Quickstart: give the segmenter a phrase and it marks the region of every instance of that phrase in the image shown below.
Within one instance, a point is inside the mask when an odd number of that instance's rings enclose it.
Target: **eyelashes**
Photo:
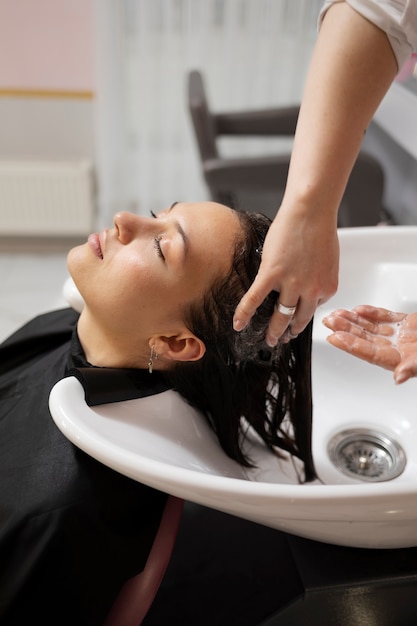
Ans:
[[[154,247],[158,255],[161,259],[165,261],[165,259],[160,243],[162,237],[163,236],[159,235],[155,237],[154,238]]]
[[[162,251],[161,245],[160,243],[162,239],[162,235],[158,235],[154,237],[154,247],[156,251],[158,256],[164,261],[165,261],[165,257]],[[150,214],[152,218],[157,219],[157,215],[151,210],[150,209]]]

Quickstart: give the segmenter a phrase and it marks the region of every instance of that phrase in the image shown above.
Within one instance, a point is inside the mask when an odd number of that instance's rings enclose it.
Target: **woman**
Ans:
[[[342,309],[334,311],[322,321],[334,333],[328,337],[329,343],[363,360],[394,372],[394,382],[400,384],[417,375],[417,313],[406,314],[368,305],[363,305],[354,308],[350,311]]]
[[[90,236],[87,243],[70,250],[67,267],[85,303],[80,316],[69,308],[38,317],[8,339],[0,349],[0,594],[0,621],[3,626],[19,625],[38,618],[42,624],[101,625],[123,583],[143,568],[160,520],[167,496],[111,471],[73,446],[56,428],[48,412],[48,395],[55,382],[74,371],[82,377],[88,397],[90,376],[103,379],[109,401],[158,393],[171,386],[206,415],[227,454],[241,463],[250,464],[242,451],[243,416],[273,449],[280,448],[303,459],[307,481],[314,473],[310,450],[311,408],[310,377],[311,326],[296,340],[271,351],[264,342],[265,328],[277,295],[272,293],[244,332],[237,336],[230,328],[235,306],[258,270],[269,220],[261,215],[239,213],[216,203],[176,203],[169,209],[149,218],[121,212],[115,216],[114,227]]]
[[[274,346],[290,325],[293,336],[302,331],[312,317],[318,305],[325,302],[335,293],[338,284],[339,248],[337,233],[337,215],[340,202],[367,128],[376,110],[398,72],[411,53],[417,51],[417,0],[329,0],[324,2],[320,17],[320,29],[312,57],[302,100],[284,198],[265,241],[263,260],[255,281],[236,309],[233,328],[238,331],[244,328],[259,305],[272,289],[281,293],[269,324],[266,337],[268,344]]]

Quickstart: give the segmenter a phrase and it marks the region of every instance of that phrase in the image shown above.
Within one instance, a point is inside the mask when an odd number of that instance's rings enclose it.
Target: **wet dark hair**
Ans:
[[[304,480],[312,480],[315,475],[311,451],[312,402],[311,389],[311,351],[312,323],[295,339],[286,344],[279,343],[273,350],[265,342],[264,335],[278,297],[277,292],[271,292],[259,308],[246,328],[238,333],[233,330],[232,321],[236,306],[253,281],[259,269],[263,242],[272,220],[259,213],[237,212],[242,230],[242,236],[235,244],[232,266],[228,275],[217,279],[201,301],[194,303],[185,313],[186,322],[192,332],[204,342],[206,347],[205,355],[199,361],[179,363],[165,375],[172,386],[190,403],[204,414],[216,433],[223,449],[229,456],[243,465],[250,466],[251,462],[242,449],[248,423],[270,448],[283,450],[301,459],[304,464]]]

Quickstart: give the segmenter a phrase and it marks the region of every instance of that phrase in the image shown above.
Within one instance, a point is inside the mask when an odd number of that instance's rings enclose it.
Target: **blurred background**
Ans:
[[[30,262],[34,268],[40,254],[59,255],[33,271],[54,289],[62,276],[46,279],[45,268],[65,264],[63,254],[73,242],[82,241],[93,230],[110,225],[115,211],[128,210],[143,214],[162,209],[176,200],[202,200],[211,197],[203,173],[187,102],[187,78],[191,69],[201,71],[212,111],[234,111],[299,105],[308,63],[316,37],[320,0],[133,0],[0,0],[0,278],[3,286],[2,307],[8,306],[10,292],[31,288],[13,273],[18,264],[17,254],[38,254]],[[364,149],[376,156],[384,169],[384,207],[395,224],[417,224],[417,135],[415,59],[411,59],[382,104],[364,140]],[[225,157],[290,153],[292,137],[227,138],[219,139],[219,149]],[[27,283],[37,283],[26,275]]]
[[[23,162],[29,160],[33,163],[73,161],[82,170],[78,172],[80,179],[90,163],[96,186],[94,190],[95,216],[100,224],[107,224],[116,210],[124,207],[145,214],[178,200],[207,198],[190,125],[186,97],[186,79],[190,69],[200,69],[204,74],[212,107],[217,110],[286,105],[299,102],[309,57],[316,37],[316,22],[321,0],[186,0],[36,0],[0,0],[0,33],[3,51],[0,62],[0,159]],[[239,143],[238,152],[276,149],[277,141],[264,140]],[[86,207],[80,207],[78,215],[74,203],[69,209],[80,230],[85,229]],[[55,204],[54,210],[67,234],[70,224],[65,220],[64,209]],[[233,153],[233,142],[225,140],[224,151]]]

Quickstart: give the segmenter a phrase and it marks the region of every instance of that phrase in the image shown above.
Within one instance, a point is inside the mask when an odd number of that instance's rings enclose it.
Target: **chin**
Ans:
[[[70,276],[69,282],[73,285],[73,289],[78,291],[80,295],[84,296],[85,287],[91,279],[92,277],[88,261],[88,251],[85,247],[89,244],[84,244],[71,249],[67,256],[67,266]]]

